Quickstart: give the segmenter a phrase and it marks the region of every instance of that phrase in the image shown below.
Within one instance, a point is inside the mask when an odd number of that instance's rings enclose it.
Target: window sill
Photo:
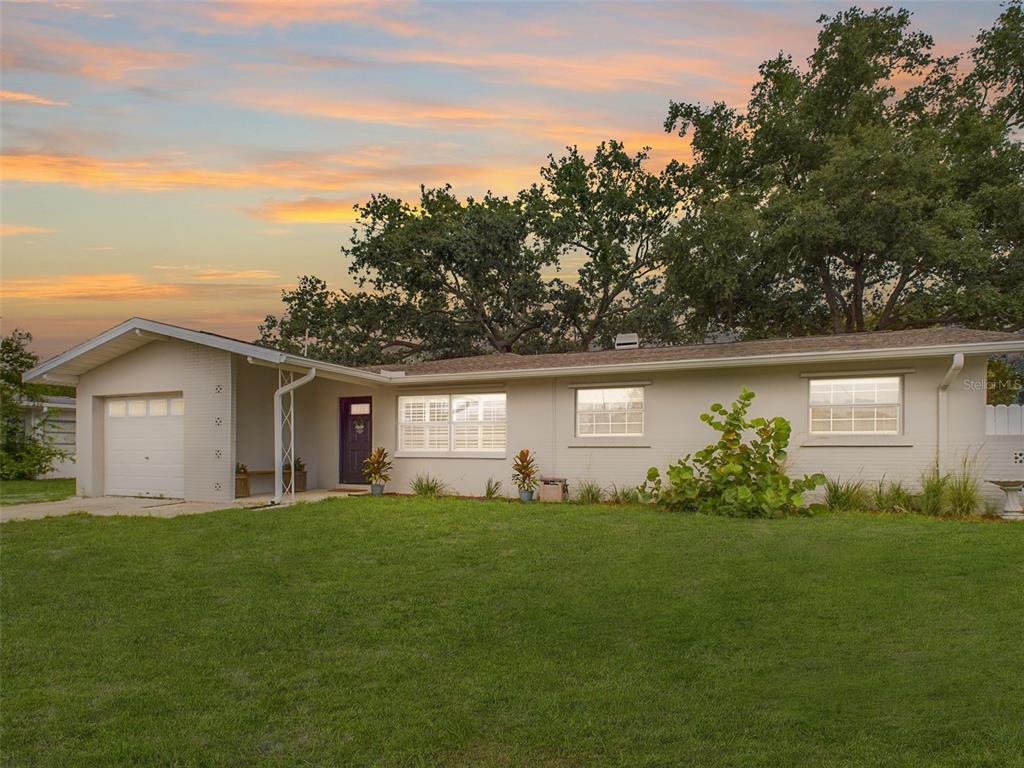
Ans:
[[[607,448],[651,448],[650,443],[642,438],[575,438],[566,446],[571,449],[586,448],[602,449]]]
[[[451,459],[481,459],[506,460],[508,457],[506,452],[484,452],[476,451],[454,452],[449,451],[441,452],[407,451],[394,453],[396,459],[410,458]]]
[[[804,440],[799,447],[888,447],[914,447],[914,443],[902,436],[875,436],[866,435],[862,436],[825,436],[811,437]]]

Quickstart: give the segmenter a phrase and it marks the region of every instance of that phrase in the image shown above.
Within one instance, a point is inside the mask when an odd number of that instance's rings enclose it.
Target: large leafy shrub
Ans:
[[[728,408],[718,403],[712,405],[709,412],[701,415],[700,419],[720,433],[719,441],[692,455],[688,455],[669,467],[664,479],[657,468],[651,467],[642,490],[644,497],[672,510],[740,517],[777,517],[814,511],[804,505],[804,493],[826,481],[824,475],[816,474],[793,480],[787,475],[784,467],[791,430],[790,422],[780,417],[747,419],[747,412],[756,394],[744,387],[737,400]]]
[[[38,357],[27,348],[32,339],[31,334],[15,328],[10,334],[0,338],[0,480],[33,479],[50,471],[57,460],[67,457],[67,453],[54,446],[46,433],[47,416],[33,423],[30,417],[30,405],[49,392],[47,387],[22,383],[22,374],[38,362]]]

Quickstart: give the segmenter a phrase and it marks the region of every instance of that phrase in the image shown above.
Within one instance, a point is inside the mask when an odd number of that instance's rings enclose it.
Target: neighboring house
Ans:
[[[52,396],[42,396],[39,401],[26,402],[25,429],[27,433],[41,432],[43,438],[64,452],[65,456],[55,462],[52,470],[41,477],[46,478],[75,478],[76,424],[76,399],[72,397]]]
[[[86,496],[113,494],[231,501],[237,461],[251,469],[254,493],[288,492],[288,474],[274,471],[298,456],[306,463],[309,489],[363,484],[360,464],[373,445],[382,445],[396,457],[390,489],[404,491],[417,473],[433,474],[458,493],[482,495],[487,478],[502,479],[511,493],[510,458],[520,448],[534,450],[543,475],[626,485],[640,484],[649,466],[663,466],[713,441],[716,434],[698,419],[712,402],[730,402],[744,385],[757,392],[753,413],[792,421],[791,467],[794,472],[820,471],[845,478],[902,480],[913,484],[935,463],[951,469],[970,456],[984,477],[1024,475],[1024,435],[987,435],[984,378],[989,354],[1024,351],[1024,335],[950,328],[528,356],[505,354],[368,368],[352,368],[309,359],[209,333],[134,318],[28,371],[24,379],[77,386],[78,404],[77,492]]]

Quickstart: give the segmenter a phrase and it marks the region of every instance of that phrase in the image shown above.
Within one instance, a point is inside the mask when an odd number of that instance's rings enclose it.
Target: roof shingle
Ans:
[[[636,349],[522,355],[510,353],[499,353],[414,363],[366,367],[374,371],[403,371],[408,375],[449,374],[565,368],[622,364],[743,358],[802,353],[851,352],[881,350],[912,349],[950,345],[1018,341],[1024,347],[1024,335],[1001,332],[956,328],[929,328],[924,329],[846,334],[660,347],[643,347]]]

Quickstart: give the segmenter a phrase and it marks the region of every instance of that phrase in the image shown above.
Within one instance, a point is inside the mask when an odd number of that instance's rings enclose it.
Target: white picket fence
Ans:
[[[1016,404],[1012,405],[986,405],[986,435],[1024,435],[1024,406]]]

